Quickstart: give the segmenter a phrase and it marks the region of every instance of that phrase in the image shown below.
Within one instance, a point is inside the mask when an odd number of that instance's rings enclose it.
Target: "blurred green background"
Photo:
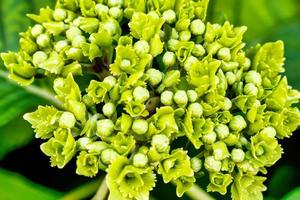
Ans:
[[[98,186],[97,179],[92,182],[88,179],[76,175],[74,163],[70,164],[63,170],[51,168],[47,157],[42,154],[39,149],[40,141],[34,140],[34,134],[28,124],[23,121],[22,117],[23,113],[33,110],[39,104],[45,105],[47,102],[31,93],[34,87],[25,89],[10,82],[5,78],[5,71],[0,60],[0,188],[0,200],[10,200],[59,199],[65,195],[65,199],[75,199],[76,192],[84,191],[92,193]],[[247,48],[258,43],[263,43],[269,41],[283,40],[285,44],[286,60],[286,72],[290,85],[300,90],[300,0],[210,0],[208,20],[213,23],[222,23],[227,20],[236,26],[245,25],[248,29],[245,39]],[[266,200],[275,200],[279,199],[290,200],[300,200],[300,161],[297,156],[300,145],[300,131],[296,131],[293,137],[282,142],[285,153],[283,157],[276,165],[269,169],[267,184],[268,190],[264,195]],[[24,31],[32,22],[25,17],[25,13],[37,13],[40,8],[47,5],[53,6],[55,0],[0,0],[0,52],[18,50],[18,33]],[[174,187],[166,186],[159,181],[158,186],[153,193],[153,199],[176,199]],[[216,199],[230,199],[230,194],[225,197],[212,194]],[[206,185],[205,181],[199,180],[198,185]],[[89,188],[89,192],[84,188]]]

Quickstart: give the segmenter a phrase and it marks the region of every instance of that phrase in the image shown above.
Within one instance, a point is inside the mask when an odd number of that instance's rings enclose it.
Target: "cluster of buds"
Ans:
[[[282,150],[278,141],[290,136],[300,126],[300,111],[292,105],[297,103],[300,97],[300,93],[288,86],[286,77],[282,76],[284,60],[283,45],[281,41],[259,45],[246,52],[243,49],[245,45],[242,40],[247,27],[234,27],[228,21],[222,25],[206,22],[206,15],[208,0],[189,0],[185,1],[165,0],[58,0],[55,9],[46,8],[41,10],[39,15],[27,15],[38,23],[21,35],[20,44],[21,50],[17,53],[12,52],[1,54],[12,79],[23,85],[31,84],[36,76],[54,78],[53,86],[57,98],[62,104],[60,109],[50,106],[39,106],[36,112],[24,114],[24,119],[31,123],[36,133],[36,137],[48,140],[41,145],[41,150],[51,159],[51,165],[62,168],[77,155],[77,174],[91,177],[96,176],[100,169],[107,172],[107,183],[110,190],[109,200],[132,199],[149,199],[149,193],[155,185],[156,173],[161,175],[165,183],[172,183],[176,185],[176,193],[180,197],[199,179],[206,174],[211,179],[206,191],[225,194],[230,186],[233,199],[262,199],[262,191],[267,190],[263,183],[266,178],[260,175],[267,172],[266,168],[275,164],[281,158]],[[88,83],[87,88],[83,88],[75,82],[77,76],[83,76]],[[175,148],[171,145],[174,141],[181,146]],[[95,76],[84,76],[92,72]]]

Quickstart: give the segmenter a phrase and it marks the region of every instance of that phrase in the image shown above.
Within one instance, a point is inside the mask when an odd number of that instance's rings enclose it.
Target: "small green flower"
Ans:
[[[111,147],[115,149],[120,155],[124,155],[125,156],[129,154],[135,147],[136,146],[136,142],[133,136],[132,135],[128,135],[123,133],[118,133],[118,134],[112,137],[111,140]]]
[[[97,104],[103,102],[107,96],[107,94],[111,88],[110,85],[104,82],[100,82],[93,80],[92,80],[89,85],[87,89],[86,90],[88,96],[92,97],[94,103]]]
[[[127,103],[126,104],[125,109],[128,114],[132,117],[136,117],[141,116],[145,117],[148,116],[149,112],[147,111],[145,106],[144,104],[137,101],[131,101]]]
[[[207,191],[210,192],[218,192],[223,195],[225,195],[227,192],[227,187],[231,184],[232,180],[232,176],[229,174],[224,174],[219,172],[217,173],[210,173],[210,182],[207,188]]]
[[[99,156],[96,154],[92,154],[88,153],[85,151],[81,151],[81,152],[77,158],[76,164],[77,164],[76,174],[83,175],[85,176],[90,177],[96,176],[97,172],[98,174],[99,166]]]
[[[172,182],[176,185],[176,194],[178,197],[182,197],[184,193],[190,189],[192,187],[196,180],[195,177],[191,176],[190,177],[188,176],[182,176]]]

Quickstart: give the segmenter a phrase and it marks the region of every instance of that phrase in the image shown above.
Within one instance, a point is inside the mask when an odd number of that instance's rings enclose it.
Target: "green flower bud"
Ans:
[[[238,149],[234,148],[231,152],[231,159],[235,162],[240,162],[244,161],[245,155],[244,151],[242,149]]]
[[[248,72],[247,73],[245,77],[246,84],[247,83],[251,83],[257,86],[260,86],[262,82],[261,75],[257,72],[252,70]]]
[[[117,7],[115,6],[120,7],[123,5],[123,0],[108,0],[107,3],[108,6],[111,7]]]
[[[90,154],[84,151],[81,151],[78,157],[76,162],[77,166],[76,173],[80,175],[83,175],[89,177],[94,177],[98,173],[99,167],[99,159],[97,155]]]
[[[66,40],[62,40],[58,41],[55,45],[54,48],[56,52],[61,52],[62,51],[67,47],[68,47],[69,44],[68,43]]]
[[[136,167],[144,167],[146,166],[148,162],[148,158],[145,154],[141,153],[138,153],[134,155],[133,160],[133,165]]]
[[[77,48],[81,48],[82,44],[86,42],[86,38],[84,36],[80,35],[77,36],[76,35],[72,41],[72,46]]]
[[[194,102],[198,99],[198,95],[195,90],[188,90],[187,93],[188,98],[189,102]]]
[[[114,124],[112,120],[108,119],[102,119],[97,122],[97,135],[100,137],[106,137],[111,135],[114,131]]]
[[[231,59],[231,52],[229,48],[223,48],[219,49],[219,50],[217,54],[218,58],[225,61],[230,61]]]
[[[229,134],[229,130],[228,126],[227,126],[223,124],[219,124],[214,128],[216,129],[214,129],[219,139],[221,139],[221,140],[226,138]]]
[[[175,53],[171,52],[167,51],[169,52],[166,52],[163,56],[163,64],[167,67],[171,67],[175,65],[176,61],[176,57]]]
[[[195,63],[199,62],[197,58],[193,56],[189,56],[184,63],[184,68],[187,72],[190,71],[191,68],[193,64],[197,64]]]
[[[222,160],[228,157],[229,157],[229,153],[227,147],[227,146],[223,141],[219,141],[217,142],[213,144],[212,143],[213,155],[216,160]]]
[[[202,141],[207,144],[213,144],[216,140],[217,136],[215,132],[213,130],[212,132],[205,134],[202,136]]]
[[[95,9],[96,12],[99,17],[101,18],[101,17],[106,15],[106,13],[107,15],[109,11],[109,7],[103,4],[99,3],[100,4],[96,4]]]
[[[233,72],[229,71],[231,72],[226,72],[225,76],[227,81],[228,85],[233,85],[236,81],[237,77],[236,76]]]
[[[101,161],[106,165],[108,165],[112,163],[115,159],[119,157],[119,154],[114,150],[109,148],[104,150],[103,150],[100,157]]]
[[[191,32],[186,30],[185,31],[181,31],[179,34],[179,40],[182,41],[189,41],[191,38]]]
[[[190,29],[193,35],[202,35],[205,31],[205,24],[199,19],[195,19],[197,20],[194,20],[191,22]]]
[[[116,109],[116,107],[114,103],[110,102],[108,103],[107,103],[103,106],[102,111],[105,116],[110,117],[115,113]]]
[[[239,67],[239,63],[238,62],[234,62],[228,61],[230,62],[222,62],[221,69],[225,72],[232,71],[238,68]]]
[[[140,135],[145,134],[148,130],[148,122],[146,120],[140,119],[136,119],[133,123],[132,125],[132,129],[136,134]]]
[[[78,139],[77,142],[79,146],[79,149],[82,150],[86,150],[88,145],[94,142],[93,141],[91,138],[87,137],[82,137]]]
[[[233,130],[239,132],[243,130],[243,129],[247,127],[247,124],[245,120],[241,115],[236,115],[238,116],[234,116],[231,121],[230,120],[229,127]]]
[[[141,40],[137,42],[134,45],[134,49],[137,54],[141,56],[142,55],[149,53],[150,49],[150,47],[147,41],[143,40]]]
[[[224,99],[224,103],[223,110],[227,111],[231,109],[232,107],[232,103],[230,99],[226,97]]]
[[[45,34],[42,34],[38,36],[36,40],[37,44],[41,47],[44,48],[49,46],[50,44],[50,39],[49,35]]]
[[[66,32],[66,36],[69,41],[72,42],[76,36],[78,36],[82,35],[82,32],[79,28],[75,27],[70,27]]]
[[[148,79],[148,83],[149,82],[151,86],[155,86],[159,84],[162,80],[162,76],[163,77],[161,72],[159,70],[151,68],[152,69],[148,69],[146,73]]]
[[[59,126],[62,128],[73,128],[75,125],[76,121],[75,117],[72,113],[68,112],[63,112],[59,120]]]
[[[100,154],[103,150],[107,149],[109,145],[106,143],[102,141],[96,141],[92,142],[86,145],[86,149],[91,153],[95,153]]]
[[[162,16],[167,23],[170,24],[174,23],[176,20],[176,14],[173,10],[169,9],[169,10],[164,11],[162,15]]]
[[[176,51],[178,44],[180,43],[179,40],[175,39],[170,39],[167,43],[168,49],[171,51]]]
[[[204,47],[200,44],[195,44],[193,49],[192,51],[192,55],[196,57],[201,57],[205,55],[206,51]]]
[[[268,135],[270,137],[275,137],[276,135],[276,131],[273,127],[269,126],[267,127],[266,127],[262,130],[259,132],[262,134]]]
[[[108,76],[104,78],[103,81],[105,83],[109,85],[109,89],[113,88],[116,84],[117,81],[115,77],[111,76]]]
[[[174,98],[173,98],[177,105],[180,106],[185,106],[188,102],[188,98],[186,92],[183,90],[179,90],[174,94]]]
[[[195,157],[194,156],[191,160],[191,166],[194,172],[196,173],[200,171],[202,167],[202,162],[199,158]]]
[[[62,21],[67,18],[67,14],[66,10],[60,8],[56,8],[53,12],[53,17],[55,21]]]
[[[224,141],[228,146],[232,146],[237,144],[239,140],[239,137],[235,134],[229,134],[227,138],[224,139]]]
[[[152,138],[151,144],[158,152],[163,153],[168,151],[169,149],[170,140],[169,139],[166,135],[162,134],[157,134],[159,135],[154,135]]]
[[[192,117],[199,118],[201,117],[203,113],[203,109],[200,103],[196,102],[195,103],[191,103],[188,107],[188,109],[191,113]]]
[[[44,32],[44,27],[42,26],[43,25],[37,24],[33,26],[31,30],[31,35],[35,38],[36,38]]]
[[[140,102],[144,102],[148,100],[150,96],[149,91],[145,88],[139,86],[135,88],[133,92],[133,96],[135,100]]]
[[[207,171],[212,172],[219,172],[221,170],[222,162],[217,160],[212,156],[208,156],[205,158],[204,167],[205,167]]]
[[[41,51],[38,51],[34,53],[32,58],[32,62],[34,65],[34,66],[38,67],[39,65],[40,64],[47,60],[48,56],[45,52]]]
[[[163,104],[167,106],[169,106],[173,104],[173,96],[174,96],[173,92],[169,91],[165,91],[161,94],[161,98],[160,99],[162,103]]]
[[[258,93],[258,88],[252,83],[248,83],[244,86],[244,90],[243,88],[245,94],[247,95],[256,96]]]
[[[117,7],[113,7],[109,9],[109,15],[115,19],[119,21],[122,20],[123,16],[123,10],[121,8]]]
[[[82,56],[83,56],[82,54],[82,50],[79,48],[72,47],[66,51],[67,58],[70,59],[77,60],[81,60]]]

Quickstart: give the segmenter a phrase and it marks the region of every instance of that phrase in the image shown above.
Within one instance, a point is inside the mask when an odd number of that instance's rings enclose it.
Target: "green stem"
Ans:
[[[93,198],[91,199],[94,200],[106,200],[108,195],[108,191],[109,193],[108,188],[106,182],[106,178],[104,178],[101,183],[100,187],[99,187],[97,192]]]
[[[206,192],[196,184],[194,184],[186,193],[186,195],[190,197],[191,199],[196,200],[214,200],[214,198],[212,197]]]
[[[97,190],[99,186],[99,179],[98,179],[91,181],[84,184],[76,188],[61,198],[61,200],[73,200],[86,199],[92,196]],[[100,179],[101,182],[104,179]]]
[[[56,99],[54,95],[55,94],[52,94],[46,90],[33,85],[28,85],[30,86],[21,87],[23,88],[30,93],[34,94],[35,95],[40,97],[49,101],[54,105],[58,107],[61,107],[61,102]],[[8,78],[8,73],[4,72],[5,71],[0,70],[0,77],[4,78],[8,80],[12,83],[19,86],[18,84],[12,81]]]

